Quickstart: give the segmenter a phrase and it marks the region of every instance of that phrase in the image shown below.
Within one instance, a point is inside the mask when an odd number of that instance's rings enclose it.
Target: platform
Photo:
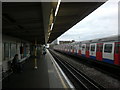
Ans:
[[[38,58],[37,59],[37,64],[38,68],[36,69],[34,69],[34,59],[35,58],[31,57],[25,61],[24,65],[23,66],[23,72],[19,73],[14,73],[12,74],[8,77],[4,79],[2,84],[3,88],[2,86],[3,90],[5,88],[70,88],[69,85],[61,75],[59,71],[60,70],[57,70],[54,64],[51,59],[52,59],[50,54],[48,50],[47,49],[47,53],[46,55],[42,55],[40,51]]]

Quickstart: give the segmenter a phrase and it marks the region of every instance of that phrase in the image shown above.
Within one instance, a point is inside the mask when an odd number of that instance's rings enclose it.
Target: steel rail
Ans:
[[[95,90],[93,89],[97,90],[101,90],[105,89],[101,86],[95,83],[94,83],[89,79],[88,78],[87,76],[86,76],[81,72],[76,69],[70,64],[62,60],[62,58],[57,56],[56,54],[51,51],[50,51],[53,56],[58,63],[58,64],[62,65],[60,66],[68,71],[66,72],[70,74],[67,75],[71,75],[72,79],[74,78],[74,79],[73,84],[74,82],[74,81],[77,82],[77,85],[74,84],[75,86],[75,88],[81,88],[87,90]]]

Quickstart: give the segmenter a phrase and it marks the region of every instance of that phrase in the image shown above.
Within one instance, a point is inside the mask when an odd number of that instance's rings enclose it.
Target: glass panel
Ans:
[[[97,50],[95,51],[99,52],[100,50],[100,45],[97,45]]]
[[[104,52],[111,53],[112,53],[112,44],[105,44],[105,45],[104,49],[105,47]]]
[[[104,44],[100,45],[100,52],[104,51],[103,50],[103,45]]]
[[[83,45],[82,48],[83,51],[85,49],[85,45]]]
[[[79,44],[79,51],[81,48],[81,44]]]
[[[95,51],[95,45],[91,45],[91,51]]]
[[[89,44],[87,44],[86,49],[88,52],[89,50]]]
[[[103,44],[99,44],[98,46],[97,44],[97,50],[95,51],[99,52],[102,52],[103,48]]]

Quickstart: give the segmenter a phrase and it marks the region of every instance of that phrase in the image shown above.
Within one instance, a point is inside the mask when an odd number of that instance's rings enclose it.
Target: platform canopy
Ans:
[[[56,17],[56,19],[53,26],[53,30],[52,31],[48,42],[51,42],[61,35],[72,27],[80,21],[87,16],[97,8],[104,3],[102,2],[63,2],[61,3],[60,4],[60,5],[58,13]]]
[[[56,14],[56,10],[58,6],[58,2],[3,2],[2,5],[2,33],[6,35],[15,37],[32,42],[34,42],[36,39],[39,44],[44,44],[48,42],[50,43],[62,34],[73,26],[84,18],[105,2],[60,2],[59,5],[58,11]]]
[[[42,8],[42,6],[40,2],[39,3],[35,2],[34,3],[28,2],[5,2],[3,3],[2,4],[2,19],[3,25],[2,30],[3,34],[19,38],[25,40],[32,42],[34,42],[34,40],[36,40],[41,43],[45,43],[45,39],[43,23]]]

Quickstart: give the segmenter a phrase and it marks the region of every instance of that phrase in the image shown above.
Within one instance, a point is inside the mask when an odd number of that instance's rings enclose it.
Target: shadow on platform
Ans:
[[[46,61],[44,56],[41,55],[41,56],[37,58],[37,63],[38,69],[34,69],[34,59],[35,58],[31,57],[25,61],[25,63],[23,65],[23,72],[19,73],[14,73],[12,74],[8,77],[4,79],[2,83],[2,87],[3,89],[10,88],[49,88],[49,81],[48,74],[47,61]]]

